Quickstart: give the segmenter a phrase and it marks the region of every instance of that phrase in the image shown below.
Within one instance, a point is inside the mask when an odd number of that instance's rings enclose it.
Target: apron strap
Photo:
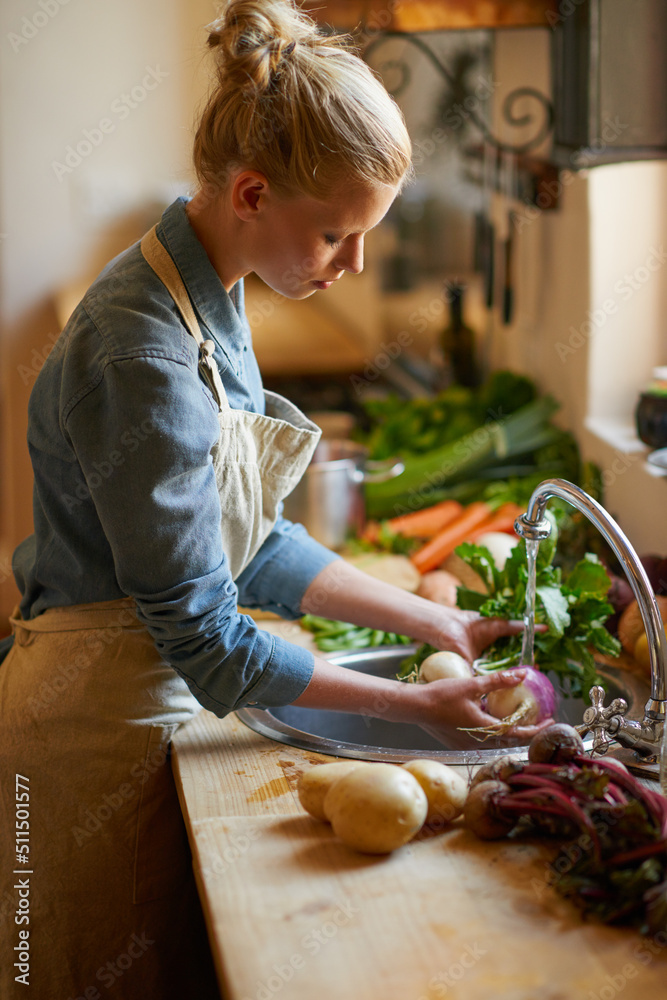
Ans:
[[[189,332],[194,338],[199,348],[199,370],[215,397],[221,410],[229,406],[217,364],[212,356],[216,345],[212,340],[204,340],[195,312],[180,274],[171,256],[159,239],[154,225],[141,239],[141,251],[146,260],[170,293],[178,309]]]

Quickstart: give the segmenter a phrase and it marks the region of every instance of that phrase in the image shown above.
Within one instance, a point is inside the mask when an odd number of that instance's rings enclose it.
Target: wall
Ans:
[[[186,193],[190,178],[189,157],[192,111],[204,89],[207,70],[201,56],[205,39],[200,28],[215,14],[210,0],[143,0],[138,4],[128,0],[5,0],[0,8],[0,285],[0,596],[0,625],[15,601],[16,591],[8,567],[14,545],[31,530],[31,472],[25,443],[27,400],[36,375],[58,332],[54,297],[63,285],[92,277],[109,258],[140,236],[176,193]]]
[[[667,162],[648,161],[597,167],[586,172],[563,171],[560,176],[560,203],[556,212],[523,206],[496,193],[489,209],[500,241],[508,234],[508,208],[514,208],[515,308],[512,324],[503,325],[497,306],[490,317],[483,307],[478,279],[471,277],[465,316],[487,344],[493,367],[507,366],[526,373],[562,404],[556,419],[576,434],[585,457],[599,464],[606,490],[606,504],[639,552],[667,552],[667,479],[650,475],[645,460],[647,450],[634,434],[634,405],[653,365],[667,364],[667,283],[664,269],[663,246],[667,208]],[[536,130],[538,107],[522,97],[514,108],[516,116],[535,114],[534,122],[512,129],[500,114],[504,99],[515,87],[530,86],[550,94],[550,33],[548,29],[497,31],[494,36],[494,134],[506,142],[525,142]],[[439,283],[423,282],[411,295],[392,295],[384,304],[389,337],[402,329],[414,334],[413,348],[426,354],[446,319]],[[548,140],[533,152],[548,158],[550,147]]]
[[[557,212],[522,211],[516,228],[517,260],[516,318],[510,328],[495,327],[494,356],[497,364],[506,363],[535,377],[544,391],[551,392],[562,403],[558,419],[578,436],[584,456],[596,462],[602,470],[607,506],[639,552],[667,552],[667,479],[651,476],[644,461],[647,450],[633,435],[634,404],[654,365],[667,363],[667,340],[664,329],[667,312],[667,289],[662,252],[667,211],[667,162],[655,161],[602,166],[583,173],[561,173],[561,203]],[[542,88],[548,91],[548,30],[505,32],[496,35],[496,75],[502,86],[499,97],[512,86],[533,85],[542,77]]]

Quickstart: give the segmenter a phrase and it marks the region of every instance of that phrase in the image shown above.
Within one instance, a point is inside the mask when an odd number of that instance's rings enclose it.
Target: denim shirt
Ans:
[[[34,472],[34,533],[17,547],[12,565],[22,595],[21,615],[31,619],[50,607],[114,600],[129,595],[162,656],[185,680],[196,699],[219,716],[250,702],[267,706],[292,703],[308,685],[314,665],[312,653],[259,629],[250,617],[238,613],[237,605],[270,610],[285,618],[296,618],[306,586],[336,556],[311,538],[303,527],[280,518],[253,560],[233,583],[219,530],[222,512],[210,452],[220,433],[215,401],[198,373],[198,350],[166,288],[145,260],[137,243],[114,259],[99,275],[75,310],[39,374],[30,398],[28,443]],[[264,413],[262,383],[243,309],[242,281],[228,295],[188,221],[185,198],[178,198],[164,213],[156,231],[177,265],[205,336],[216,343],[215,356],[231,407]]]

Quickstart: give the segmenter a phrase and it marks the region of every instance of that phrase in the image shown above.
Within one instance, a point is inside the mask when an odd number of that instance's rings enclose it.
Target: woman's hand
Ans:
[[[306,590],[300,609],[304,612],[407,635],[440,649],[456,651],[471,664],[497,638],[522,632],[523,622],[483,617],[477,612],[448,608],[373,579],[343,560],[336,560],[325,567]],[[521,672],[495,672],[486,676],[460,680],[446,680],[425,684],[405,684],[366,675],[317,660],[313,680],[295,704],[352,712],[420,725],[451,748],[470,747],[470,736],[458,731],[458,726],[470,728],[488,726],[499,721],[482,709],[481,700],[483,695],[497,688],[518,684],[522,678]],[[527,743],[548,721],[539,726],[515,727],[500,738],[507,743]],[[538,632],[545,626],[536,626]]]
[[[459,731],[459,727],[472,728],[496,724],[500,721],[483,710],[481,699],[490,691],[519,684],[524,675],[522,671],[498,672],[468,679],[435,681],[428,684],[413,684],[382,678],[344,667],[316,657],[314,670],[310,683],[294,704],[298,706],[356,713],[395,722],[412,723],[420,726],[449,748],[471,748],[471,736]],[[506,743],[528,743],[532,736],[552,720],[546,720],[538,726],[515,727],[501,738]]]
[[[485,649],[500,637],[517,634],[523,630],[523,622],[485,617],[476,612],[450,608],[439,608],[440,613],[434,635],[428,640],[436,649],[450,650],[459,654],[470,663],[477,659]],[[545,626],[537,626],[539,631]]]
[[[452,679],[436,681],[417,686],[423,691],[419,726],[448,747],[453,749],[470,748],[470,736],[458,729],[485,727],[497,724],[499,720],[486,712],[482,706],[482,698],[491,691],[516,686],[524,679],[525,673],[519,669],[505,672],[499,671],[466,679]],[[498,739],[509,744],[528,744],[536,733],[552,723],[554,719],[549,718],[535,726],[514,726]]]
[[[302,600],[301,611],[356,624],[406,635],[420,642],[426,642],[438,649],[447,649],[457,652],[470,662],[479,657],[482,651],[499,637],[519,633],[524,625],[520,622],[486,618],[475,612],[446,607],[404,591],[369,576],[340,558],[326,566],[307,589]]]

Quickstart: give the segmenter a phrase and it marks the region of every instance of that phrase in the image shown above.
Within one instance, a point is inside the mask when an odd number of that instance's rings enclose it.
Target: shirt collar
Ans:
[[[249,340],[249,331],[244,313],[243,279],[239,280],[229,292],[225,289],[189,221],[186,211],[187,197],[178,197],[164,212],[158,226],[158,233],[173,259],[185,284],[195,309],[236,373],[241,369],[241,355]]]

